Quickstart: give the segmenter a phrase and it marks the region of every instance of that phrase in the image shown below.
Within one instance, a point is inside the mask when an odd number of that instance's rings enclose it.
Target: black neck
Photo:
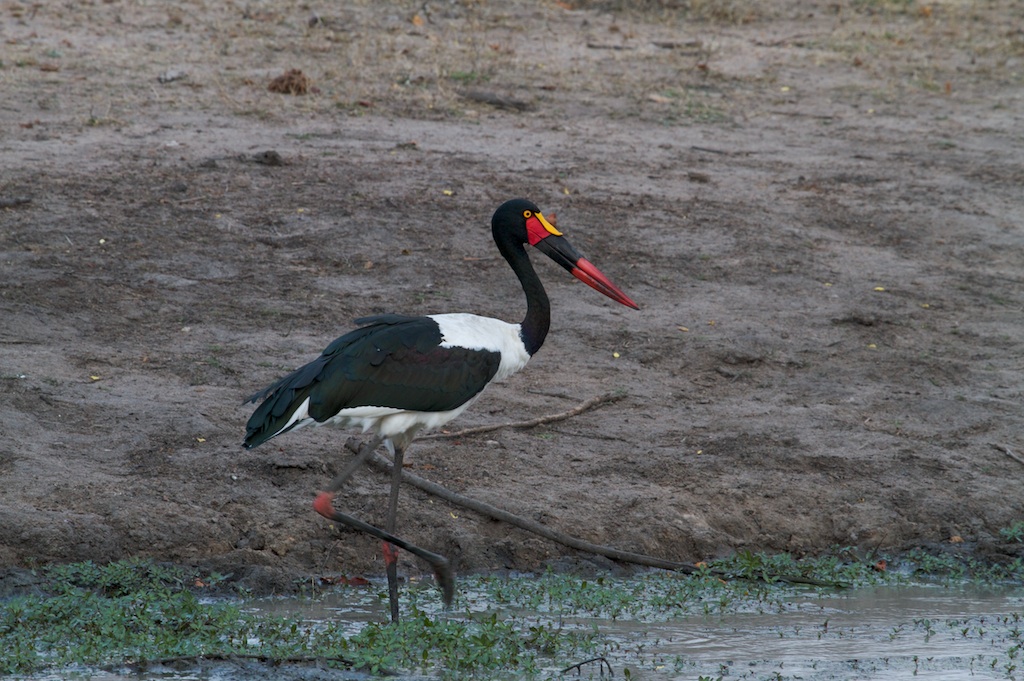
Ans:
[[[499,240],[498,245],[500,251],[515,272],[521,284],[527,300],[527,313],[521,325],[521,336],[527,351],[531,356],[539,350],[545,340],[550,324],[550,303],[542,284],[522,243],[509,240]]]

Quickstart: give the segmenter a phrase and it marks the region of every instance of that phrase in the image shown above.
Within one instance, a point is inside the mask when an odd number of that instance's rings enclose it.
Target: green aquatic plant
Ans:
[[[597,633],[588,628],[565,628],[554,622],[505,615],[496,611],[458,615],[421,612],[414,603],[399,626],[371,623],[352,633],[348,622],[309,622],[300,617],[261,614],[241,609],[239,602],[201,598],[193,589],[219,580],[218,576],[196,576],[184,570],[137,561],[122,561],[103,566],[88,562],[43,569],[42,574],[49,594],[16,597],[0,604],[0,674],[29,673],[72,665],[101,666],[144,665],[152,661],[251,658],[273,663],[321,660],[335,665],[378,673],[394,669],[476,673],[482,670],[516,669],[530,675],[541,668],[541,660],[568,659],[588,654],[597,647]]]
[[[943,580],[951,582],[972,581],[982,583],[1024,583],[1024,559],[1016,558],[1002,562],[984,562],[967,553],[926,551],[922,549],[914,549],[903,555],[899,562],[901,567],[915,577]]]
[[[907,573],[1006,577],[1021,574],[1018,567],[994,567],[911,552],[900,570],[888,570],[875,558],[858,561],[851,550],[839,550],[828,556],[810,559],[746,552],[700,565],[692,574],[653,570],[627,577],[605,575],[582,577],[549,571],[539,575],[462,577],[453,610],[441,611],[431,585],[408,588],[401,624],[310,618],[294,610],[289,615],[269,614],[253,601],[226,597],[225,577],[144,561],[61,565],[37,569],[36,592],[0,602],[0,674],[28,674],[77,666],[112,668],[144,668],[155,661],[254,659],[270,664],[313,662],[375,673],[423,673],[444,678],[486,677],[553,678],[563,669],[579,669],[584,659],[636,671],[669,667],[694,676],[714,669],[698,669],[690,659],[656,652],[661,641],[646,634],[623,638],[623,631],[646,631],[645,623],[671,623],[686,617],[711,618],[795,612],[810,599],[844,598],[850,590],[822,587],[820,583],[844,583],[856,587],[905,583]],[[1024,643],[1018,614],[1003,619],[916,620],[891,628],[890,638],[904,638],[912,631],[927,640],[942,634],[994,642],[1007,650],[992,661],[1004,670],[1016,669]],[[344,596],[375,608],[387,602],[386,593],[371,586]],[[813,633],[818,639],[845,635],[826,619]],[[805,632],[777,630],[779,636],[805,637]],[[312,603],[318,597],[301,597],[297,603]]]
[[[999,532],[1003,539],[1009,542],[1024,543],[1024,520],[1013,523],[1007,527],[1001,528]]]

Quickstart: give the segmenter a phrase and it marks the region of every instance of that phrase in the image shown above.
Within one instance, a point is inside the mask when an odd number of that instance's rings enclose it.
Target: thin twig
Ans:
[[[1024,459],[1013,452],[1009,446],[1003,445],[995,443],[990,443],[993,447],[999,450],[1004,452],[1007,456],[1016,461],[1022,465],[1024,465]]]
[[[467,435],[483,433],[508,428],[529,428],[548,423],[564,420],[578,415],[590,410],[622,399],[626,395],[619,393],[610,393],[587,400],[574,408],[563,412],[539,417],[525,421],[486,425],[468,428],[448,433],[437,433],[425,435],[417,438],[421,440],[428,439],[449,438],[462,437]]]
[[[770,41],[764,41],[756,40],[752,41],[754,45],[769,47],[777,47],[796,40],[799,39],[816,36],[818,34],[812,33],[802,33]]]
[[[652,44],[659,48],[666,49],[693,48],[700,48],[703,46],[702,41],[698,40],[678,41],[652,41]],[[699,51],[694,51],[693,54],[699,54]]]
[[[773,110],[769,110],[769,113],[777,115],[796,117],[802,117],[823,120],[835,120],[835,115],[819,114],[793,111]]]
[[[696,151],[710,153],[725,155],[731,155],[736,152],[734,152],[710,148],[698,146],[691,146],[691,149]]]
[[[564,675],[572,670],[576,670],[578,674],[582,674],[582,666],[594,662],[599,662],[599,675],[603,677],[604,667],[607,667],[610,678],[615,676],[613,670],[607,659],[603,657],[595,657],[575,664],[561,670],[560,674]]]

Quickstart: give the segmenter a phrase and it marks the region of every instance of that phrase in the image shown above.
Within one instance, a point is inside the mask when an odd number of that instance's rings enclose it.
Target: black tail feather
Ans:
[[[285,425],[307,397],[314,382],[322,367],[322,362],[316,361],[304,366],[275,383],[249,397],[244,403],[254,403],[262,400],[248,421],[243,446],[247,449],[252,449],[281,433],[294,428],[298,422],[285,430]]]

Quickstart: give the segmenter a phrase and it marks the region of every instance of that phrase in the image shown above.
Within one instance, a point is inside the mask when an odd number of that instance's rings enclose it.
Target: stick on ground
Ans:
[[[428,439],[453,438],[499,430],[507,428],[527,428],[568,419],[581,414],[592,409],[621,400],[626,395],[619,393],[609,393],[587,400],[574,408],[563,412],[547,415],[524,421],[495,424],[473,427],[447,433],[436,433],[424,435],[417,439],[423,440]]]
[[[995,443],[991,443],[992,446],[997,449],[1004,452],[1007,456],[1021,464],[1024,465],[1024,459],[1013,452],[1009,446],[1003,445]]]
[[[595,544],[559,531],[478,500],[461,495],[435,483],[403,470],[402,481],[453,504],[506,523],[573,549],[627,563],[691,574],[702,570],[695,565],[626,551],[607,546]],[[623,398],[618,394],[607,394],[589,400],[570,410],[526,421],[477,427],[440,435],[444,437],[452,437],[483,433],[509,427],[524,428],[567,419],[599,406]],[[390,475],[394,463],[376,452],[367,459],[367,464]],[[843,586],[842,584],[798,576],[778,578],[780,581],[821,586]],[[355,438],[350,438],[345,447],[356,453],[362,450],[360,442]],[[710,573],[724,578],[729,576],[715,571]]]

